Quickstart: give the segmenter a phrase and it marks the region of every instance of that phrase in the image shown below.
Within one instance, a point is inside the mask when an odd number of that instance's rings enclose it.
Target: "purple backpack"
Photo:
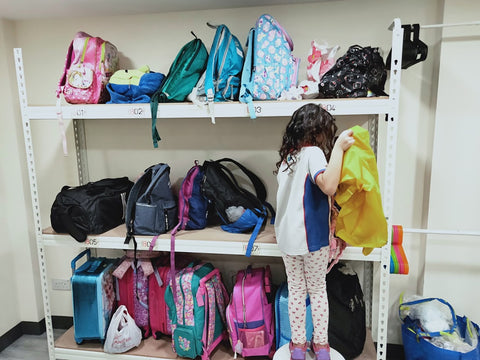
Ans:
[[[227,325],[231,344],[234,352],[239,354],[243,357],[254,356],[273,356],[275,346],[274,341],[274,336],[273,293],[271,286],[271,273],[268,265],[264,268],[253,268],[249,265],[246,270],[240,270],[237,274],[230,302],[226,310]]]

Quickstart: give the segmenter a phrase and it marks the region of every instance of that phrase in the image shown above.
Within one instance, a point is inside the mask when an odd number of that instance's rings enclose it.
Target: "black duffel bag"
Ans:
[[[64,186],[58,194],[51,208],[50,220],[52,228],[58,233],[67,233],[80,242],[84,242],[89,234],[99,234],[109,230],[121,224],[125,221],[125,207],[127,198],[133,184],[126,176],[119,178],[108,178],[76,187]]]

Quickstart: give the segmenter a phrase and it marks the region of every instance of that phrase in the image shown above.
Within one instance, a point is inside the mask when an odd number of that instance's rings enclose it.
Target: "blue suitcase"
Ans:
[[[282,346],[290,342],[291,338],[291,331],[288,310],[288,284],[284,281],[277,290],[275,297],[275,309],[276,349],[278,349]],[[310,305],[310,300],[307,294],[306,305],[307,312],[306,315],[306,331],[307,339],[311,339],[313,332],[313,324]]]
[[[93,258],[90,254],[90,248],[81,253],[71,261],[72,275],[71,282],[72,288],[74,333],[75,341],[79,344],[86,340],[97,340],[104,341],[114,307],[115,295],[113,278],[112,273],[117,259],[108,259],[104,257]],[[76,267],[77,262],[85,256],[87,256],[87,260],[78,269]]]

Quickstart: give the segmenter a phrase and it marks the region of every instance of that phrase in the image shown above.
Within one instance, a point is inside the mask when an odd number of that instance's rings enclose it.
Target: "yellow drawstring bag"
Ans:
[[[336,235],[350,245],[363,247],[363,254],[368,255],[375,248],[381,247],[387,243],[388,237],[387,222],[385,218],[382,206],[375,155],[369,144],[369,136],[368,131],[359,126],[352,127],[355,142],[344,154],[341,176],[335,199],[341,209],[338,215],[336,227]]]

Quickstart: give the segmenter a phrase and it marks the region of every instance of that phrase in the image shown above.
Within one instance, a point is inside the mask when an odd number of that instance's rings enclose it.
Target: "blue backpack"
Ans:
[[[244,54],[242,46],[237,37],[232,34],[226,25],[221,25],[215,26],[207,23],[207,25],[217,30],[211,47],[204,79],[204,91],[208,105],[210,115],[212,119],[212,123],[215,123],[214,108],[213,103],[217,102],[238,100],[240,87],[240,79],[244,61]],[[201,96],[201,90],[199,90],[196,96]]]
[[[240,101],[248,105],[249,113],[252,119],[256,118],[255,110],[253,104],[253,100],[277,100],[284,90],[288,90],[291,86],[296,86],[298,73],[298,68],[300,60],[292,55],[293,47],[293,42],[291,38],[279,23],[271,16],[271,15],[263,14],[257,21],[255,27],[250,30],[247,42],[247,52],[241,78]]]
[[[159,164],[149,167],[135,183],[130,191],[127,203],[125,220],[126,218],[127,235],[125,243],[128,244],[130,239],[134,239],[134,235],[156,235],[164,233],[173,228],[177,222],[177,203],[170,185],[170,168],[168,164],[160,163]]]

